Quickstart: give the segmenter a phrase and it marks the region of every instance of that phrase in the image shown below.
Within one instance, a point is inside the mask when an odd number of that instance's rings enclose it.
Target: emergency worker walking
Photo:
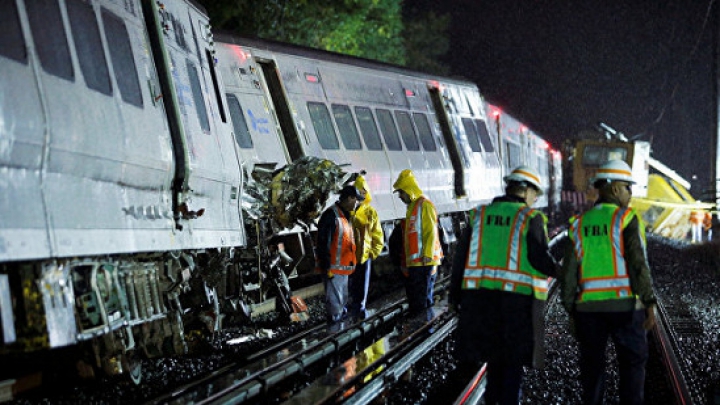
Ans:
[[[355,208],[358,201],[363,201],[364,197],[354,186],[348,185],[341,190],[338,201],[324,212],[319,219],[315,252],[316,256],[316,270],[322,274],[325,288],[325,299],[327,319],[333,329],[339,329],[343,326],[342,322],[347,317],[348,291],[348,277],[354,272],[357,261],[355,251],[354,231],[351,222],[351,213]]]
[[[356,320],[365,319],[368,315],[366,304],[370,281],[372,260],[378,257],[384,247],[384,237],[377,211],[370,205],[372,198],[366,181],[363,176],[358,176],[353,184],[360,194],[364,195],[364,199],[355,211],[352,221],[355,235],[357,265],[354,272],[350,276],[349,280],[350,302],[350,316]]]
[[[703,228],[706,234],[706,240],[708,241],[712,241],[712,215],[709,211],[705,211],[704,214],[703,224]]]
[[[422,192],[413,173],[410,169],[405,169],[399,175],[393,186],[394,192],[398,192],[398,196],[407,206],[406,217],[404,222],[403,237],[403,244],[405,252],[405,263],[408,278],[406,288],[411,316],[418,316],[424,313],[426,322],[434,318],[433,303],[433,292],[437,269],[443,258],[443,254],[438,227],[438,216],[434,205]]]
[[[611,160],[598,169],[592,185],[599,190],[599,198],[593,207],[578,218],[569,228],[569,244],[565,253],[560,281],[563,305],[570,315],[580,352],[580,365],[583,405],[603,404],[606,359],[605,355],[608,338],[613,340],[619,364],[619,395],[621,404],[642,404],[644,400],[645,367],[648,356],[647,332],[655,323],[654,308],[656,304],[646,253],[644,227],[638,215],[629,205],[633,181],[630,167],[623,161]]]
[[[487,362],[486,404],[518,404],[521,396],[520,389],[524,365],[540,367],[544,364],[544,305],[548,290],[548,277],[556,277],[557,264],[549,253],[546,218],[540,211],[530,208],[542,192],[539,175],[528,166],[519,166],[503,179],[506,183],[505,195],[496,197],[489,205],[479,206],[469,212],[469,226],[460,238],[454,261],[449,300],[452,308],[460,312],[455,349],[456,357],[461,359],[461,372],[476,373],[483,362]]]
[[[701,210],[692,210],[690,213],[689,220],[691,224],[691,241],[694,243],[699,243],[703,241],[703,224],[705,217],[705,212]]]

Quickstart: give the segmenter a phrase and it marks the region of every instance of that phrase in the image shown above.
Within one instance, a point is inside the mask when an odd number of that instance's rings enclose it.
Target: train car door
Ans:
[[[406,79],[402,82],[402,93],[405,98],[409,111],[396,111],[400,132],[406,148],[414,150],[410,155],[416,165],[422,165],[420,169],[415,169],[415,174],[421,188],[424,192],[434,203],[440,213],[457,211],[454,187],[454,171],[438,129],[437,119],[426,80]]]
[[[263,78],[264,72],[261,64],[254,60],[251,49],[236,44],[218,43],[217,56],[220,62],[222,74],[225,83],[228,108],[233,126],[234,138],[242,161],[249,166],[247,171],[251,172],[256,163],[264,163],[275,164],[274,168],[280,168],[291,161],[291,156],[285,142],[272,100],[268,97],[269,91]]]
[[[286,150],[289,155],[290,161],[294,161],[306,155],[302,144],[299,131],[295,124],[294,116],[296,115],[295,107],[291,104],[290,99],[284,84],[280,69],[276,61],[271,59],[258,58],[257,61],[261,68],[266,85],[269,91]],[[305,137],[305,143],[308,143]]]
[[[224,89],[219,74],[215,72],[214,43],[207,16],[192,4],[170,3],[161,6],[154,2],[143,2],[149,24],[154,28],[151,36],[154,46],[154,53],[162,81],[163,98],[168,113],[172,136],[175,161],[174,196],[175,217],[178,230],[186,230],[175,235],[185,248],[235,246],[244,244],[244,237],[238,213],[239,199],[238,189],[241,185],[241,169],[233,143],[232,128],[225,109]]]
[[[439,85],[430,85],[429,92],[434,108],[436,112],[436,116],[448,155],[450,161],[454,172],[454,192],[456,198],[461,198],[467,196],[467,192],[465,184],[466,178],[465,166],[469,161],[464,145],[455,135],[457,132],[453,130],[452,123],[449,116],[449,112],[444,101]]]

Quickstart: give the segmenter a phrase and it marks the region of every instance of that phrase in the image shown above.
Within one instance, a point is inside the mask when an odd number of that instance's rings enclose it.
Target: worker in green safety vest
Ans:
[[[619,364],[619,394],[621,404],[642,404],[644,400],[645,365],[648,357],[647,332],[655,323],[654,309],[656,302],[646,252],[644,227],[640,218],[629,205],[633,182],[631,169],[624,161],[614,160],[602,164],[593,180],[593,186],[599,190],[599,198],[592,208],[575,219],[568,230],[570,242],[566,250],[560,279],[563,305],[570,315],[573,332],[579,344],[582,393],[583,405],[603,404],[607,342],[609,338],[613,340]]]
[[[536,171],[526,166],[519,166],[504,178],[506,184],[505,195],[497,197],[488,205],[482,205],[470,211],[468,226],[459,241],[454,261],[450,295],[450,304],[459,311],[459,321],[456,336],[455,356],[461,361],[459,367],[462,374],[476,372],[482,363],[487,362],[486,404],[519,404],[523,366],[541,366],[544,359],[544,305],[548,291],[548,276],[556,276],[557,266],[549,252],[546,216],[531,206],[542,193],[541,179]]]

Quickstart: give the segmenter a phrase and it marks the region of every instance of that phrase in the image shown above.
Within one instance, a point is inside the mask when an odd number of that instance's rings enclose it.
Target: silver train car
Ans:
[[[199,318],[217,329],[220,297],[229,295],[222,279],[210,282],[199,273],[228,272],[233,250],[246,244],[238,198],[244,181],[213,55],[213,41],[206,12],[191,2],[47,0],[2,2],[0,13],[3,26],[0,50],[0,244],[0,352],[27,351],[81,345],[96,359],[93,365],[111,374],[126,372],[139,379],[135,356],[185,352],[184,323],[188,313],[207,313]]]
[[[392,183],[400,171],[409,167],[439,211],[446,242],[452,243],[467,210],[502,193],[502,177],[517,164],[530,164],[556,180],[555,155],[538,135],[518,128],[519,122],[495,115],[472,82],[429,75],[379,63],[282,44],[214,34],[204,9],[191,0],[19,0],[0,2],[0,202],[0,357],[74,347],[89,373],[125,374],[137,382],[142,376],[139,359],[187,352],[186,333],[194,328],[217,332],[228,321],[245,319],[254,305],[274,296],[261,280],[301,278],[311,272],[311,237],[306,229],[283,229],[272,241],[283,246],[294,262],[279,271],[272,247],[262,246],[261,225],[245,217],[242,207],[243,193],[255,168],[279,168],[308,156],[332,160],[354,174],[364,170],[387,235],[406,208],[392,193]],[[548,184],[546,207],[551,208],[553,184]]]
[[[452,243],[459,218],[467,210],[502,193],[502,176],[505,172],[487,128],[484,100],[473,83],[422,74],[379,63],[283,44],[216,34],[218,59],[232,116],[241,123],[235,131],[248,139],[240,146],[242,159],[250,166],[260,162],[278,167],[306,156],[320,157],[346,166],[349,172],[364,172],[373,196],[373,205],[377,208],[388,237],[395,220],[404,216],[406,207],[392,192],[392,184],[402,170],[412,169],[423,191],[436,204],[445,236]],[[295,240],[301,233],[289,233],[283,244],[290,251],[303,253],[307,241]]]
[[[531,129],[511,115],[505,112],[498,106],[486,102],[486,113],[489,118],[489,126],[490,132],[497,141],[499,158],[505,171],[521,165],[526,165],[534,169],[541,175],[544,194],[540,196],[534,205],[535,208],[540,208],[552,217],[558,214],[560,209],[562,180],[562,157],[559,151],[552,149],[549,143]]]

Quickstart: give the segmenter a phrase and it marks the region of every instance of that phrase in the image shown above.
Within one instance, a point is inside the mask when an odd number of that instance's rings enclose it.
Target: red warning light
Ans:
[[[305,73],[305,77],[306,81],[313,83],[319,83],[320,81],[320,80],[319,76],[309,73]]]
[[[415,97],[416,95],[414,91],[410,89],[404,89],[406,97]]]
[[[236,45],[232,45],[231,48],[240,61],[243,64],[247,62],[247,60],[251,58],[251,54],[248,52],[244,51],[242,47]]]

